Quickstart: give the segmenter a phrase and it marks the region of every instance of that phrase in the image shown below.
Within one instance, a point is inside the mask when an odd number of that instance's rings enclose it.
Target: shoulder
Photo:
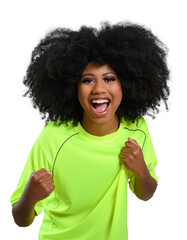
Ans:
[[[120,124],[121,124],[124,129],[128,129],[134,131],[138,130],[141,131],[145,132],[146,134],[148,133],[148,129],[147,124],[144,118],[142,117],[140,117],[133,122],[124,120],[125,119],[122,119]]]
[[[64,123],[60,125],[59,126],[54,123],[56,122],[50,122],[49,124],[45,126],[39,135],[36,141],[39,144],[49,145],[53,145],[57,144],[58,145],[72,135],[76,133],[75,127],[73,126],[72,122]]]
[[[142,117],[139,118],[134,121],[136,122],[127,121],[123,119],[122,118],[121,125],[122,129],[124,130],[124,134],[127,138],[129,137],[137,141],[138,143],[141,147],[143,149],[145,142],[149,133],[145,119]]]

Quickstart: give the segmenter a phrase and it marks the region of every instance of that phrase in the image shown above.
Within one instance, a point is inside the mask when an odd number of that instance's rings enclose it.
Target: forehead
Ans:
[[[99,74],[103,74],[108,72],[115,73],[115,72],[111,67],[110,65],[106,64],[102,65],[96,62],[89,62],[82,73],[82,75],[89,74],[95,74],[93,75]]]

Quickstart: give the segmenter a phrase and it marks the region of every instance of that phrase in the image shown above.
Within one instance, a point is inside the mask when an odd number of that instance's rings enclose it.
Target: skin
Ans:
[[[114,70],[108,65],[101,65],[95,62],[90,62],[84,70],[81,78],[78,84],[78,95],[79,101],[83,109],[83,118],[81,124],[85,130],[93,135],[99,136],[103,136],[115,132],[118,128],[119,124],[119,120],[116,114],[116,111],[121,101],[122,97],[122,90],[120,81],[117,76]],[[90,105],[90,99],[98,99],[103,98],[110,99],[111,102],[110,107],[106,114],[99,116],[95,114]]]
[[[111,133],[117,130],[119,125],[119,121],[117,116],[116,111],[120,104],[122,97],[122,90],[120,82],[115,72],[108,64],[104,65],[94,62],[90,62],[85,69],[82,74],[81,80],[79,81],[78,88],[78,95],[79,101],[83,109],[83,118],[81,123],[85,130],[93,135],[99,136],[103,136]],[[144,160],[143,154],[141,148],[135,140],[129,138],[125,145],[122,149],[120,154],[120,158],[122,163],[126,168],[134,173],[136,178],[135,183],[135,193],[138,198],[145,201],[151,198],[156,190],[157,184],[156,180],[150,175]],[[90,106],[90,99],[97,98],[101,97],[109,98],[111,102],[110,110],[108,111],[106,115],[100,116],[96,116],[92,110]],[[116,81],[107,81],[107,78],[112,78],[114,77]]]
[[[122,97],[122,91],[121,84],[114,70],[108,65],[101,65],[95,62],[89,62],[82,74],[82,76],[78,84],[78,97],[83,110],[83,118],[81,123],[85,130],[90,133],[97,136],[103,136],[117,131],[119,124],[119,120],[116,114],[116,111],[120,104]],[[46,198],[54,191],[55,187],[51,178],[51,173],[42,168],[42,169],[32,173],[20,199],[12,208],[12,213],[16,224],[22,227],[28,226],[33,222],[36,215],[34,208],[37,202]],[[134,173],[136,178],[135,183],[135,193],[137,197],[143,200],[149,200],[155,192],[157,185],[156,181],[151,176],[146,166],[141,148],[135,140],[129,138],[125,145],[121,150],[120,159],[126,168]],[[110,99],[110,106],[105,113],[99,115],[95,113],[91,107],[90,102],[91,99],[99,99],[101,98]]]
[[[36,215],[34,208],[36,203],[39,201],[44,199],[49,196],[54,189],[53,181],[51,178],[51,173],[50,173],[43,168],[39,170],[31,174],[31,175],[28,182],[26,187],[20,199],[12,208],[12,213],[16,224],[22,227],[29,226],[33,221]]]
[[[153,195],[157,187],[157,183],[156,181],[150,174],[145,163],[143,155],[141,148],[136,141],[130,138],[129,137],[127,142],[125,142],[125,146],[121,149],[120,157],[122,164],[124,164],[125,168],[131,171],[135,174],[135,186],[134,190],[137,197],[142,200],[146,201],[150,199]]]

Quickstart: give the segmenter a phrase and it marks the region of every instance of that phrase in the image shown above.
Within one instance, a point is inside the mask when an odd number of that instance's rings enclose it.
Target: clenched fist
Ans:
[[[49,196],[54,189],[53,181],[51,178],[51,173],[42,168],[42,169],[32,173],[30,177],[24,192],[24,196],[26,200],[30,205],[34,205],[39,201],[44,199]]]
[[[148,171],[147,167],[145,163],[142,151],[140,147],[136,141],[130,138],[129,137],[127,142],[125,142],[125,147],[123,147],[120,154],[120,158],[122,163],[127,169],[133,172],[134,172],[135,175],[140,176],[144,176]]]

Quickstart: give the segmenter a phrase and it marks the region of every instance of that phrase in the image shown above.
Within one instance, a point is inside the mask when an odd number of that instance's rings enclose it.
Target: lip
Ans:
[[[110,99],[105,97],[106,98],[93,98],[90,102],[90,106],[92,111],[95,116],[100,117],[105,116],[110,109],[111,104],[111,100]],[[92,106],[91,102],[94,100],[99,100],[100,99],[105,99],[109,100],[109,104],[107,108],[104,112],[100,112],[100,113],[96,111],[94,107]]]
[[[102,96],[100,97],[94,97],[90,99],[90,103],[94,100],[104,100],[105,99],[110,101],[111,102],[110,98]]]

